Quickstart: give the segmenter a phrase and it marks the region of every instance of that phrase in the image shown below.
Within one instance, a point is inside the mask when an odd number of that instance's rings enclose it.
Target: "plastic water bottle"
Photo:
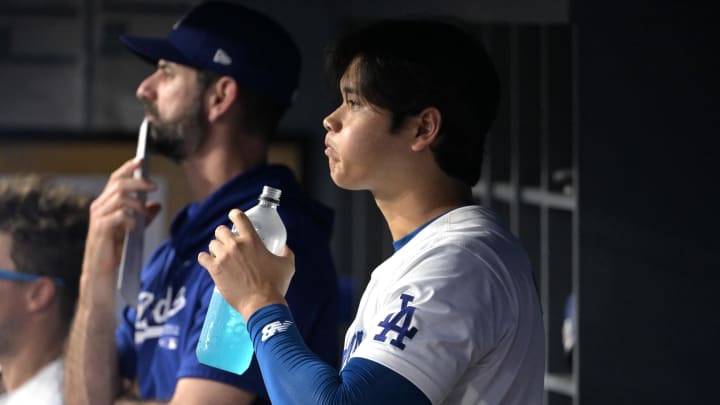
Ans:
[[[216,287],[213,292],[196,350],[196,356],[201,363],[237,374],[243,374],[249,366],[253,355],[253,345],[247,329],[246,322],[242,317],[222,296]],[[286,230],[277,212],[281,190],[270,187],[264,186],[257,205],[245,212],[268,250],[276,255],[281,252],[286,242]],[[234,225],[232,231],[236,233]]]

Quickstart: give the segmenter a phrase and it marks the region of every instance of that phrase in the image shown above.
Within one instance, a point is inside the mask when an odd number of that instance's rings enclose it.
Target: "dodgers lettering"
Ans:
[[[357,348],[363,340],[363,331],[357,331],[353,336],[350,341],[349,345],[343,350],[342,361],[341,363],[343,368],[346,364],[352,354]]]

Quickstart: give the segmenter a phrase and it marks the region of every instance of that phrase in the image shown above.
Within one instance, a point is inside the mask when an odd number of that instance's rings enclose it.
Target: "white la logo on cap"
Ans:
[[[213,58],[213,62],[223,65],[228,66],[232,64],[232,60],[230,57],[223,49],[219,48],[216,52]]]

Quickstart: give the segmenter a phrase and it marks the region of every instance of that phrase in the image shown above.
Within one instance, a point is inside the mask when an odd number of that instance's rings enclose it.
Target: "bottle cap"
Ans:
[[[279,189],[268,186],[264,186],[261,194],[260,199],[269,201],[274,203],[279,204],[279,200],[281,195],[281,190]]]

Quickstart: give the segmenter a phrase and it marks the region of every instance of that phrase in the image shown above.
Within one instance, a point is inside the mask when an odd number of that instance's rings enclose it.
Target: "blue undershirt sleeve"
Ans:
[[[248,321],[248,327],[266,387],[272,402],[280,404],[336,404],[340,405],[361,404],[370,404],[377,405],[406,403],[417,404],[430,404],[429,400],[422,391],[404,377],[390,369],[373,361],[361,358],[351,358],[339,375],[335,369],[321,360],[307,348],[295,325],[289,309],[283,305],[276,304],[264,307],[254,313]]]

